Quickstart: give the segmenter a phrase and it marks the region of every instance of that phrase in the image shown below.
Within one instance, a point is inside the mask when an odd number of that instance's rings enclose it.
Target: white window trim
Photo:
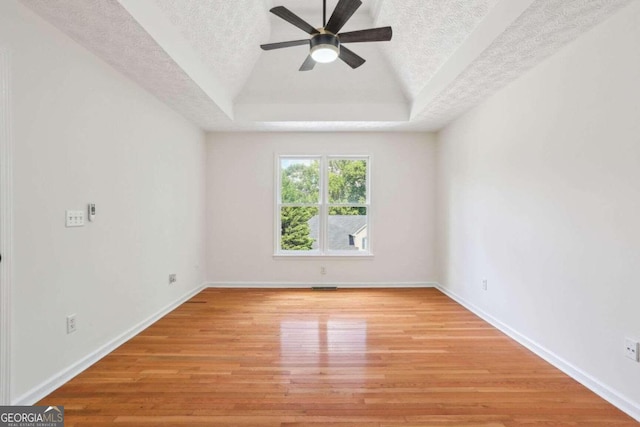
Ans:
[[[326,154],[286,154],[276,153],[274,160],[275,189],[274,194],[274,258],[290,259],[294,258],[313,259],[339,258],[344,259],[370,259],[374,257],[373,247],[373,240],[372,200],[371,174],[373,159],[371,154],[346,154],[342,155]],[[320,242],[319,249],[307,251],[286,251],[280,249],[281,222],[280,217],[282,206],[292,205],[297,206],[306,204],[281,204],[281,176],[280,163],[281,159],[320,159],[320,199],[318,204],[307,204],[319,207],[319,226]],[[328,178],[327,173],[329,160],[361,160],[367,160],[366,184],[367,188],[367,201],[363,204],[343,204],[342,206],[366,207],[367,213],[368,246],[366,251],[330,251],[326,248],[327,242],[328,217],[327,212],[329,207],[328,198]]]

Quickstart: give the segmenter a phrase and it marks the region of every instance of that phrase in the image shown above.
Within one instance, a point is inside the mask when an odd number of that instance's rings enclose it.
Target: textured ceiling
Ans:
[[[268,12],[273,5],[284,5],[315,26],[319,26],[322,17],[320,0],[20,0],[38,14],[203,129],[213,131],[267,130],[366,131],[436,130],[522,74],[632,0],[368,0],[345,27],[345,31],[390,25],[395,29],[392,42],[349,45],[368,61],[356,71],[340,62],[318,65],[314,71],[303,73],[296,71],[308,53],[304,46],[265,52],[258,48],[263,43],[306,38],[303,32]],[[327,0],[330,14],[338,0]]]
[[[440,1],[408,0],[388,0],[380,2],[376,23],[381,26],[390,25],[395,29],[395,43],[381,45],[398,74],[408,99],[414,99],[442,65],[472,32],[498,0],[462,0]]]
[[[298,72],[299,67],[308,56],[308,47],[302,46],[265,52],[260,57],[235,104],[236,120],[303,121],[346,121],[406,121],[409,116],[409,104],[393,68],[375,43],[354,43],[348,47],[367,60],[364,66],[354,71],[341,61],[329,64],[317,64],[312,72]],[[262,42],[300,39],[306,36],[301,30],[285,22],[272,23],[272,33]],[[374,24],[369,14],[361,14],[353,17],[345,27],[345,31],[369,28]]]
[[[268,38],[270,30],[270,22],[265,10],[265,2],[253,0],[155,0],[158,6],[166,13],[170,20],[199,53],[210,70],[215,71],[229,89],[230,94],[234,97],[239,93],[260,55],[260,50],[255,47]]]
[[[186,73],[158,45],[122,7],[117,0],[84,1],[72,0],[29,0],[23,2],[36,11],[44,18],[127,76],[193,122],[199,124],[222,122],[228,120],[226,116],[218,107]]]
[[[488,96],[515,79],[603,20],[603,19],[622,7],[630,1],[599,0],[546,0],[536,2],[519,18],[478,58],[448,87],[438,95],[428,107],[418,116],[417,121],[429,121],[432,128],[440,128],[470,107],[479,103]]]

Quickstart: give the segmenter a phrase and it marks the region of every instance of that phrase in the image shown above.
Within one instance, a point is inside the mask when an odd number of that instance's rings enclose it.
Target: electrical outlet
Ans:
[[[637,362],[639,361],[639,344],[638,342],[628,338],[626,339],[625,340],[625,353],[626,357],[633,360]]]
[[[77,330],[76,315],[77,314],[72,314],[67,316],[66,320],[67,330],[67,334],[71,334]]]
[[[169,284],[173,284],[173,283],[177,282],[177,274],[170,274],[169,277]]]
[[[321,266],[320,269],[320,274],[322,275],[326,275],[327,273],[326,268],[325,266]]]
[[[489,290],[488,289],[488,281],[487,279],[483,279],[482,282],[482,289],[485,291]]]

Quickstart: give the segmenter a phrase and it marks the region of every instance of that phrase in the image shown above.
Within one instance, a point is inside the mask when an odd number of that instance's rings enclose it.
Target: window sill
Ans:
[[[371,260],[375,257],[372,253],[364,254],[320,254],[316,253],[312,254],[298,254],[274,253],[273,258],[277,260],[291,259],[302,260],[317,260],[321,259],[325,260],[328,259],[351,260]]]

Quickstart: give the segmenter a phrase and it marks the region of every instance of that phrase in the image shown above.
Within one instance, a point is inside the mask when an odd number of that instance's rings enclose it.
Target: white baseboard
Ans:
[[[468,301],[446,288],[439,284],[435,286],[443,293],[504,333],[540,357],[577,381],[638,421],[640,421],[640,405],[615,390],[604,384],[595,378],[536,342],[523,335]]]
[[[203,290],[205,286],[203,285],[190,291],[178,299],[110,341],[67,368],[40,384],[21,396],[12,401],[12,405],[32,405],[51,393],[58,388],[94,364],[124,343],[145,329],[192,297]]]
[[[438,283],[426,282],[238,282],[235,281],[231,282],[210,282],[205,285],[211,288],[252,288],[275,289],[304,289],[314,287],[330,287],[334,286],[340,288],[428,288],[437,287]]]

